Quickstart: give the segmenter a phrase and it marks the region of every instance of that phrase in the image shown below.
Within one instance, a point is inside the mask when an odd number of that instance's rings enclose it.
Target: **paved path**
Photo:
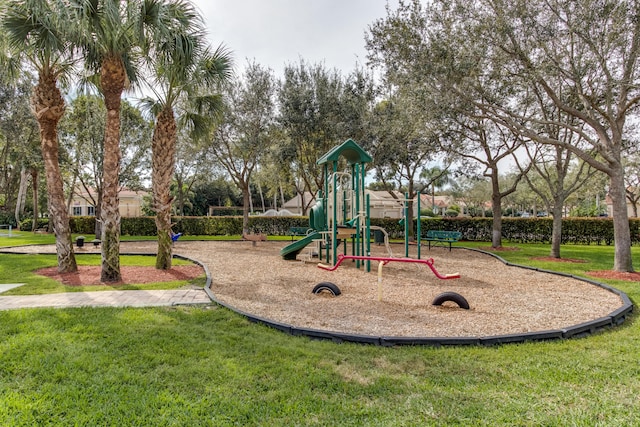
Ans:
[[[122,291],[71,292],[41,295],[6,296],[0,295],[0,310],[6,310],[22,308],[37,308],[48,307],[61,308],[90,306],[95,307],[131,307],[164,306],[191,304],[207,304],[212,302],[203,289],[175,289],[173,290],[154,290],[144,291],[140,290]]]
[[[23,308],[41,308],[50,307],[57,308],[80,307],[132,307],[167,306],[193,304],[208,304],[212,302],[204,289],[175,289],[171,290],[146,290],[78,292],[61,293],[40,295],[6,296],[0,295],[0,310],[7,310]],[[0,248],[0,252],[29,253],[55,253],[55,245],[36,246],[31,246]],[[155,242],[127,242],[123,247],[128,248],[122,254],[129,252],[134,253],[152,253],[155,248]],[[0,285],[0,292],[7,290],[19,284],[11,284],[9,285]],[[99,253],[99,248],[86,247],[84,251]]]

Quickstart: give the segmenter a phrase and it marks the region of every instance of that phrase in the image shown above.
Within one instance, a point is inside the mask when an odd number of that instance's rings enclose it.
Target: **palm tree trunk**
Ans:
[[[34,114],[38,122],[41,139],[41,149],[44,162],[47,186],[50,219],[56,238],[56,249],[59,272],[77,272],[77,267],[71,239],[68,212],[64,197],[62,176],[60,171],[58,153],[59,146],[57,134],[57,125],[64,113],[64,101],[56,85],[55,76],[40,74],[38,84],[35,86],[31,101]]]
[[[158,248],[156,262],[156,269],[170,269],[172,264],[171,213],[172,199],[170,193],[170,185],[174,170],[175,150],[177,131],[174,114],[172,108],[164,108],[158,116],[152,140],[152,180],[153,204],[156,215],[156,223],[158,238]]]
[[[126,73],[121,59],[117,57],[112,57],[104,60],[101,71],[101,84],[107,112],[104,143],[103,178],[103,196],[101,210],[102,234],[102,258],[101,281],[106,283],[121,281],[119,253],[120,231],[119,192],[119,177],[121,154],[119,143],[120,139],[120,111],[121,97],[126,79]]]

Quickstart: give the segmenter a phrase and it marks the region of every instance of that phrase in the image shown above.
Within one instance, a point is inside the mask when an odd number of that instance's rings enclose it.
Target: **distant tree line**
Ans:
[[[315,161],[331,148],[351,137],[374,157],[368,176],[372,188],[410,194],[448,192],[473,215],[492,217],[492,246],[501,246],[503,216],[547,214],[553,218],[551,256],[560,257],[562,218],[569,211],[583,215],[601,215],[607,199],[612,205],[616,252],[613,269],[632,272],[627,202],[637,211],[640,189],[636,126],[639,97],[640,5],[630,0],[539,0],[505,3],[500,0],[448,1],[401,0],[366,31],[367,63],[345,73],[303,60],[285,67],[281,74],[250,59],[232,72],[231,56],[224,46],[213,50],[205,41],[201,17],[185,2],[155,0],[158,9],[142,8],[143,2],[130,1],[125,9],[109,10],[109,2],[74,1],[75,8],[66,8],[67,2],[50,0],[42,2],[4,1],[2,23],[3,69],[0,79],[0,143],[0,207],[7,222],[48,212],[59,244],[59,266],[63,269],[72,252],[64,215],[74,188],[97,188],[96,212],[103,249],[105,279],[117,278],[117,190],[122,187],[151,189],[148,213],[155,216],[159,239],[158,269],[170,267],[171,215],[205,215],[209,206],[243,206],[243,230],[247,232],[250,213],[280,207],[290,198],[318,192],[323,180]],[[131,84],[149,96],[121,95]],[[167,13],[178,4],[187,20]],[[20,52],[22,60],[10,66]],[[144,29],[128,33],[123,28]]]

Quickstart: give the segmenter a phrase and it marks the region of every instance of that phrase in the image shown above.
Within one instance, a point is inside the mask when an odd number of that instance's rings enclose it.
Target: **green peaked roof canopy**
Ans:
[[[322,165],[331,162],[337,162],[340,155],[344,156],[350,164],[361,163],[367,163],[372,162],[372,157],[359,146],[356,142],[351,139],[349,139],[340,145],[336,146],[329,151],[317,160],[317,165]]]

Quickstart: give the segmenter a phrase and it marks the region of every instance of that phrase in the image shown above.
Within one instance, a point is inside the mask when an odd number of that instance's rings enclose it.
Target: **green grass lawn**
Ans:
[[[66,286],[55,280],[36,274],[35,270],[46,267],[57,266],[57,260],[55,255],[32,254],[28,255],[10,254],[0,254],[0,283],[24,283],[24,285],[2,293],[3,296],[14,295],[31,295],[52,293],[115,290],[142,290],[175,289],[183,287],[189,284],[204,286],[205,282],[205,276],[189,281],[183,280],[157,283],[110,285],[78,286]],[[34,244],[52,244],[56,242],[53,235],[14,232],[12,238],[0,237],[0,247],[15,246]],[[120,266],[155,266],[155,256],[134,256],[124,255],[120,257]],[[76,259],[78,265],[100,265],[100,255],[90,254],[77,254]],[[192,265],[190,261],[179,259],[173,259],[172,265]]]
[[[17,246],[31,244],[55,244],[55,236],[52,234],[37,234],[30,232],[23,232],[14,230],[12,233],[12,237],[0,236],[0,247],[13,246]]]
[[[254,324],[227,309],[211,306],[207,307],[30,309],[0,312],[0,425],[15,426],[53,425],[180,426],[635,426],[640,425],[640,327],[634,316],[621,326],[581,339],[485,347],[384,347],[316,341],[303,337],[293,337],[261,325]],[[586,260],[581,264],[539,262],[539,267],[578,273],[612,267],[613,248],[600,246],[564,246],[562,256]],[[531,257],[548,255],[548,245],[518,245],[519,250],[498,253],[511,262],[535,265]],[[613,285],[638,301],[640,283],[620,282]],[[5,267],[5,254],[1,254],[0,266]]]
[[[189,284],[204,286],[206,278],[204,276],[190,281],[182,280],[158,283],[97,285],[87,286],[66,286],[55,280],[36,274],[35,270],[46,267],[57,266],[57,260],[55,255],[36,255],[0,254],[2,258],[0,265],[0,283],[25,283],[24,285],[5,292],[0,295],[29,295],[68,292],[78,292],[112,290],[138,290],[177,289]],[[155,266],[155,256],[120,256],[120,266]],[[77,265],[100,265],[101,260],[100,255],[93,255],[84,254],[76,256]],[[172,265],[192,265],[190,261],[174,259]]]

